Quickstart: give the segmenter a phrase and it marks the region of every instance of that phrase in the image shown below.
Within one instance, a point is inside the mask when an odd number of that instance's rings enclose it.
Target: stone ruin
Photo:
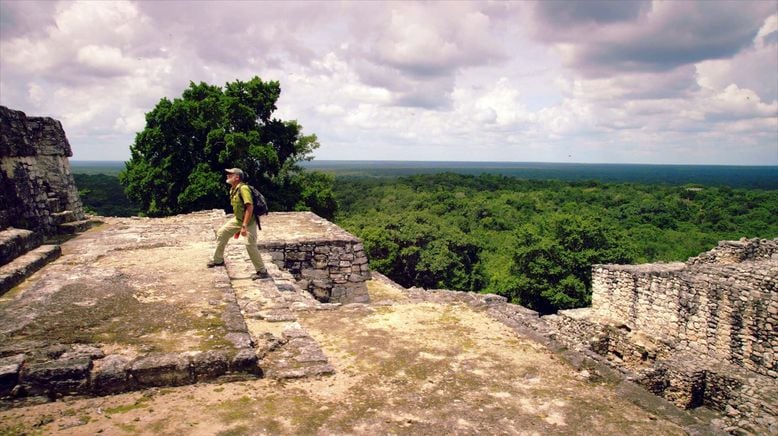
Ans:
[[[778,337],[775,332],[778,325],[778,240],[742,239],[738,241],[722,241],[715,249],[681,263],[634,265],[594,265],[592,307],[565,311],[544,318],[556,331],[555,338],[576,349],[592,353],[622,371],[639,385],[683,408],[705,406],[724,413],[730,427],[757,433],[778,431]]]
[[[73,152],[60,122],[49,117],[28,117],[22,112],[0,106],[0,294],[6,291],[46,263],[59,255],[59,245],[43,243],[50,237],[63,234],[72,234],[85,230],[91,224],[85,217],[68,161]]]
[[[369,299],[366,283],[371,277],[367,258],[362,241],[340,228],[310,212],[297,212],[295,213],[274,213],[272,219],[284,221],[301,230],[293,234],[286,234],[281,237],[268,232],[270,239],[263,237],[258,244],[260,249],[270,254],[274,264],[290,272],[297,281],[297,285],[308,291],[319,301],[325,303],[368,303]]]
[[[591,369],[593,378],[606,367],[684,409],[704,406],[723,413],[727,432],[778,433],[778,339],[775,334],[778,316],[778,239],[723,241],[717,247],[684,263],[593,266],[593,306],[541,317],[534,311],[507,302],[504,297],[442,290],[400,289],[418,300],[462,302],[484,310],[491,317],[563,354]],[[4,344],[7,350],[0,352],[0,395],[5,396],[21,385],[30,393],[69,394],[75,385],[77,393],[103,394],[148,386],[175,385],[260,371],[270,378],[292,378],[333,372],[317,343],[295,324],[297,310],[332,310],[341,304],[368,303],[367,281],[372,277],[361,240],[311,213],[281,213],[268,216],[268,227],[283,226],[286,230],[282,237],[259,242],[274,280],[260,287],[262,305],[256,301],[256,289],[238,278],[251,273],[240,269],[247,263],[241,246],[230,245],[230,273],[214,276],[215,295],[208,303],[225,325],[225,337],[235,343],[231,353],[183,351],[171,354],[107,355],[98,347],[58,343],[42,349],[32,342],[28,351],[24,343]],[[81,231],[88,226],[68,164],[71,149],[59,122],[49,118],[26,117],[23,113],[0,106],[0,295],[61,253],[58,244],[42,244],[49,237]],[[293,322],[293,328],[278,336],[248,331],[246,319],[252,327],[258,323]],[[185,217],[173,217],[170,224],[142,224],[166,235],[178,228]],[[135,224],[129,219],[115,223],[117,243],[128,244],[123,235]],[[42,286],[54,286],[72,275],[73,266],[61,267],[62,279],[43,280]],[[191,219],[204,220],[217,228],[224,216],[196,215]],[[26,361],[38,348],[45,352],[41,362]],[[166,245],[156,242],[145,248],[158,249]],[[135,247],[115,251],[129,254]],[[94,289],[110,290],[112,286],[98,286]],[[377,280],[391,281],[376,273]]]

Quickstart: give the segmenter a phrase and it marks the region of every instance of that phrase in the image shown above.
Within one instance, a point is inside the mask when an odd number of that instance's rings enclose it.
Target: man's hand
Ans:
[[[246,203],[245,206],[243,221],[245,223],[249,222],[253,213],[253,204],[249,203]],[[246,237],[248,232],[247,229],[247,225],[245,224],[243,225],[242,225],[240,234],[245,237]]]

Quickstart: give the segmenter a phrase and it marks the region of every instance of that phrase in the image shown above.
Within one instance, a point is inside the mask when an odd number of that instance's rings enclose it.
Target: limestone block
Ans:
[[[120,355],[109,355],[104,358],[94,361],[94,368],[90,375],[92,388],[93,392],[102,395],[114,394],[132,389],[132,384],[129,375],[129,370],[131,362],[131,358]]]
[[[0,397],[4,397],[9,395],[17,384],[19,380],[19,374],[21,367],[24,362],[25,358],[24,354],[18,354],[0,359]]]
[[[252,348],[253,342],[250,336],[247,332],[231,332],[227,334],[226,333],[225,338],[233,344],[235,348]]]
[[[190,370],[189,360],[181,355],[173,353],[161,354],[151,355],[137,359],[131,364],[130,371],[131,378],[142,386],[178,386],[192,383],[194,379],[192,372]]]
[[[192,362],[193,374],[196,381],[211,379],[221,376],[227,372],[229,362],[225,352],[220,351],[211,350],[194,355],[191,360]]]
[[[314,280],[323,280],[329,278],[329,274],[326,270],[310,268],[311,269],[305,269],[301,270],[301,276],[307,279]]]
[[[89,376],[92,365],[91,359],[87,357],[72,359],[60,359],[39,363],[32,363],[23,367],[20,379],[20,383],[28,395],[45,395],[85,393],[89,384]]]
[[[326,279],[315,279],[311,281],[311,287],[323,289],[328,288],[332,285],[332,281],[328,278]]]
[[[290,252],[286,252],[286,260],[289,261],[300,261],[305,260],[309,258],[307,253],[295,251],[288,251]]]
[[[237,304],[231,303],[226,306],[221,318],[228,332],[247,332],[247,327]]]
[[[43,235],[29,230],[9,228],[0,232],[0,265],[4,265],[19,256],[41,245],[43,241]]]
[[[87,357],[93,360],[105,358],[105,354],[102,349],[96,346],[83,344],[75,344],[70,347],[70,350],[67,351],[60,356],[61,359],[72,359],[84,357]]]

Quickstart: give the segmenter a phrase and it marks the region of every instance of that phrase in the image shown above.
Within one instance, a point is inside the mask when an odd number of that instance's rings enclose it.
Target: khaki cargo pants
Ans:
[[[225,262],[223,257],[225,248],[230,238],[236,233],[241,232],[241,224],[234,219],[230,219],[217,231],[217,246],[214,254],[213,261],[218,264]],[[267,272],[259,251],[257,247],[257,228],[256,223],[252,223],[247,228],[247,237],[243,238],[245,242],[247,251],[257,273]]]

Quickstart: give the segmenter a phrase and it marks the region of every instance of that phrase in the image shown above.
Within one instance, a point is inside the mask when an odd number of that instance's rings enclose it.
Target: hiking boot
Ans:
[[[270,278],[270,275],[266,271],[262,272],[258,272],[252,275],[251,278],[253,280],[265,279]]]
[[[224,266],[225,264],[223,261],[219,263],[212,261],[210,261],[207,263],[207,267],[210,268],[221,266]]]

